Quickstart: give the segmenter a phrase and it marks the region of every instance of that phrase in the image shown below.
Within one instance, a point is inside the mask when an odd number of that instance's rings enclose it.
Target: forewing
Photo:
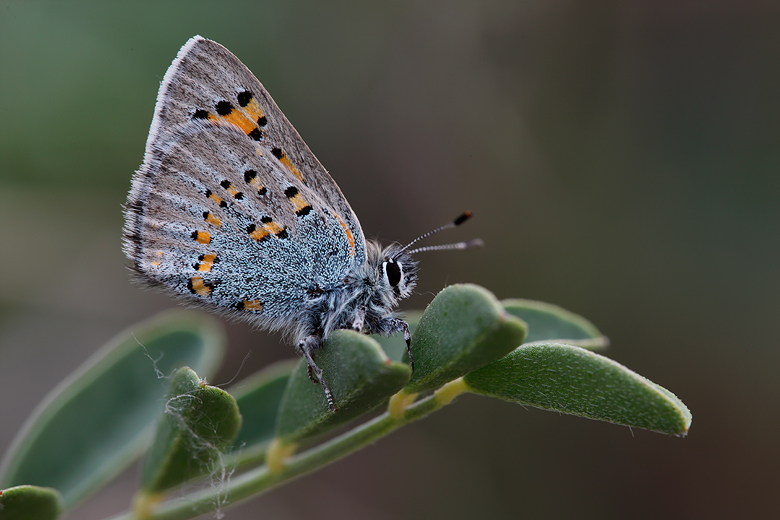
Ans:
[[[278,107],[261,83],[237,57],[218,43],[196,36],[184,45],[166,74],[161,86],[146,151],[147,161],[154,150],[163,146],[196,121],[205,121],[218,126],[231,126],[240,130],[250,141],[264,148],[278,159],[287,175],[294,177],[320,196],[341,219],[355,242],[355,261],[362,263],[365,259],[365,240],[358,220],[339,188]]]

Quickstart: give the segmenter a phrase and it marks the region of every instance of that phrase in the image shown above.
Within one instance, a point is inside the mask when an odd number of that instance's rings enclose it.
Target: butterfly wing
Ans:
[[[166,74],[161,86],[146,148],[146,160],[155,148],[161,146],[197,120],[204,120],[216,125],[228,125],[242,130],[250,139],[266,148],[279,159],[287,171],[323,198],[343,221],[355,241],[356,261],[365,261],[365,240],[358,220],[339,188],[281,111],[263,86],[241,61],[222,45],[195,35],[184,45]]]
[[[365,240],[354,213],[336,185],[258,81],[234,55],[216,43],[195,36],[182,49],[162,82],[142,168],[135,174],[126,210],[125,251],[144,280],[174,290],[178,295],[232,314],[251,316],[268,327],[283,326],[310,294],[338,285],[352,268],[365,262]]]

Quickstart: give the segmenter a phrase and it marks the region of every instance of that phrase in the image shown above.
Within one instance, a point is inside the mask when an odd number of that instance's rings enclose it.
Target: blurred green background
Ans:
[[[777,314],[780,309],[780,4],[766,1],[463,1],[71,2],[1,1],[0,8],[0,236],[3,263],[0,272],[0,449],[4,450],[32,408],[57,383],[116,332],[175,303],[166,296],[130,284],[120,245],[123,205],[133,171],[140,165],[159,82],[181,45],[197,33],[226,45],[257,75],[346,194],[368,237],[405,242],[470,208],[476,217],[461,229],[438,236],[431,244],[480,236],[487,246],[478,250],[421,254],[421,284],[406,308],[423,308],[446,283],[478,282],[501,297],[524,297],[554,302],[591,319],[613,342],[607,355],[676,393],[694,412],[691,433],[682,439],[554,414],[473,396],[324,470],[227,512],[229,519],[599,518],[768,518],[780,511],[780,388]],[[277,337],[229,323],[230,356],[214,383],[224,383],[294,352]],[[98,520],[127,507],[137,474],[132,471],[71,517]]]

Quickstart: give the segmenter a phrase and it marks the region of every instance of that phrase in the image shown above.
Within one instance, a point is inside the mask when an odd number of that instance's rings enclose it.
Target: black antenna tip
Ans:
[[[455,226],[459,226],[460,225],[467,220],[472,216],[472,212],[470,211],[465,211],[464,213],[459,216],[453,221],[453,225]]]

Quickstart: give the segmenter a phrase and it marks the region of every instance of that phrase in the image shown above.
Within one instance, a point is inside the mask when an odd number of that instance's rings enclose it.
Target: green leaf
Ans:
[[[195,366],[201,371],[210,374],[216,369],[223,349],[224,339],[221,330],[213,320],[201,313],[178,311],[163,314],[131,327],[117,336],[51,392],[30,417],[6,455],[0,480],[1,486],[32,484],[56,488],[62,493],[65,507],[69,507],[104,484],[138,456],[151,439],[154,423],[161,409],[165,388],[158,377],[184,364]]]
[[[142,475],[142,490],[148,494],[160,493],[198,476],[221,470],[223,466],[222,454],[232,443],[241,428],[241,416],[235,399],[225,391],[202,382],[195,372],[187,367],[182,367],[173,374],[164,414],[159,423],[154,444],[145,457]]]
[[[233,444],[234,449],[242,464],[262,462],[268,445],[273,438],[276,430],[276,420],[280,404],[292,372],[299,360],[286,360],[272,365],[238,383],[231,390],[231,394],[235,397],[240,410],[244,418],[240,432]]]
[[[27,485],[0,490],[0,520],[55,520],[61,514],[63,507],[60,493],[56,489]]]
[[[447,287],[436,296],[421,317],[412,339],[412,351],[414,358],[414,373],[409,383],[404,389],[404,393],[409,394],[436,389],[448,382],[504,356],[522,343],[527,330],[523,321],[507,313],[491,292],[475,285],[466,284]]]
[[[536,343],[522,346],[503,358],[465,376],[464,381],[470,391],[544,409],[670,434],[685,434],[691,423],[691,412],[676,396],[616,362],[600,355],[576,346],[555,343],[547,344]]]
[[[319,434],[345,423],[374,409],[403,387],[409,379],[411,370],[408,365],[396,362],[388,358],[377,342],[368,336],[347,330],[340,330],[333,333],[313,355],[315,361],[322,370],[326,381],[332,391],[337,411],[330,411],[321,386],[312,383],[308,376],[306,361],[302,359],[292,373],[280,406],[276,436],[286,444]]]
[[[608,347],[609,340],[588,320],[556,305],[538,301],[522,299],[508,299],[501,302],[507,312],[524,320],[528,325],[528,334],[524,342],[529,343],[542,341],[549,342],[554,340],[558,342],[575,345],[590,349],[598,349]]]

